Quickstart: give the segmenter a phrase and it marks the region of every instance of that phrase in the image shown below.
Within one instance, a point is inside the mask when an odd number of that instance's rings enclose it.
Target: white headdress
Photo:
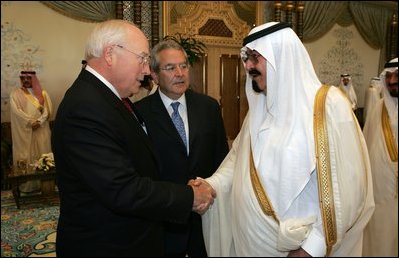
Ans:
[[[373,77],[370,82],[370,86],[376,89],[379,94],[381,91],[382,86],[381,82],[380,77]]]
[[[398,58],[394,58],[387,63],[386,62],[384,70],[380,74],[381,85],[383,85],[382,90],[384,101],[390,118],[390,122],[397,142],[398,139],[398,98],[394,97],[391,96],[387,88],[385,77],[387,72],[391,72],[392,73],[398,70]]]
[[[350,75],[348,74],[342,74],[341,77],[339,85],[339,87],[346,95],[350,101],[351,103],[352,109],[356,109],[357,107],[357,97],[352,83],[352,79]],[[348,79],[349,81],[347,85],[345,85],[343,81],[344,79]]]
[[[313,129],[313,108],[315,95],[321,84],[315,72],[309,56],[304,46],[294,31],[283,23],[269,22],[251,30],[248,37],[244,39],[244,47],[258,51],[267,61],[267,73],[266,78],[267,94],[254,92],[252,88],[252,81],[247,73],[246,90],[249,106],[249,122],[253,154],[255,164],[269,195],[278,214],[283,215],[287,210],[294,199],[304,187],[310,178],[310,174],[315,168],[315,155]]]

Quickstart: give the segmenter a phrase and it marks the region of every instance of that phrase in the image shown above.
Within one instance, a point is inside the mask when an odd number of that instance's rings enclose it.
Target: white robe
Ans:
[[[357,97],[354,89],[352,83],[351,83],[347,86],[346,86],[342,84],[339,85],[339,87],[344,94],[345,94],[347,98],[350,102],[351,104],[352,110],[356,110],[357,108]]]
[[[364,129],[364,134],[369,150],[370,159],[372,172],[375,204],[375,212],[365,230],[364,237],[363,255],[369,257],[373,256],[386,257],[398,257],[398,200],[397,196],[398,186],[398,162],[393,162],[390,157],[387,149],[381,121],[382,108],[384,104],[384,100],[380,100],[369,116]]]
[[[135,102],[137,102],[146,97],[153,94],[157,90],[158,86],[159,85],[153,84],[151,91],[146,88],[142,87],[139,88],[139,92],[128,98],[134,103]]]
[[[368,89],[366,91],[365,97],[365,101],[363,115],[364,122],[366,122],[368,118],[368,116],[371,111],[381,98],[381,90],[375,87],[370,85]]]
[[[31,94],[19,88],[18,88],[11,92],[10,98],[11,112],[11,125],[13,156],[13,167],[16,168],[18,160],[26,160],[28,165],[28,169],[32,170],[31,164],[41,156],[42,154],[51,152],[51,134],[48,120],[52,111],[52,104],[47,92],[43,90],[44,104],[42,107],[42,113],[38,108],[40,105],[37,99]],[[26,192],[37,190],[40,188],[40,181],[28,181],[27,184],[22,184],[19,190]],[[32,129],[32,124],[36,121],[40,121],[40,127],[35,130]]]
[[[212,207],[202,217],[204,238],[207,250],[209,256],[225,256],[266,257],[287,256],[288,252],[277,250],[279,225],[271,218],[263,213],[254,192],[251,182],[249,170],[250,140],[249,119],[247,115],[240,132],[234,142],[231,150],[214,175],[207,180],[217,192],[217,197]],[[366,145],[362,133],[352,112],[348,112],[348,102],[341,97],[337,97],[339,91],[331,89],[326,99],[326,116],[330,149],[331,169],[337,229],[337,242],[333,247],[331,256],[361,256],[362,248],[362,233],[373,212],[374,206],[370,168]],[[317,172],[313,171],[309,176],[307,183],[297,195],[291,200],[285,200],[291,204],[286,214],[277,214],[281,221],[292,219],[300,221],[314,215],[317,219],[305,240],[298,245],[307,250],[311,249],[315,256],[324,256],[326,249],[318,199]],[[276,201],[279,197],[268,194],[268,189],[264,189],[272,205],[276,208]],[[290,161],[275,156],[275,165]]]

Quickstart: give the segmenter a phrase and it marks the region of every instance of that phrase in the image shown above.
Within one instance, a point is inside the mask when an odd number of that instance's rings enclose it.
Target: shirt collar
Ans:
[[[113,85],[100,74],[88,65],[87,65],[85,69],[86,70],[91,73],[102,82],[120,99],[122,98],[120,96]]]
[[[171,103],[176,102],[180,102],[180,106],[181,104],[186,110],[186,102],[185,93],[178,99],[177,100],[173,100],[167,96],[160,90],[157,92],[159,92],[161,99],[166,108],[170,107]]]

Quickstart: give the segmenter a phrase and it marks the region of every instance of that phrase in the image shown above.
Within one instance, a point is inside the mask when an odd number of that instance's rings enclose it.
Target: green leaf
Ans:
[[[202,42],[195,38],[193,37],[196,35],[185,37],[183,37],[181,33],[176,33],[175,37],[172,35],[168,35],[163,38],[163,40],[172,40],[176,42],[182,46],[186,52],[187,54],[190,65],[192,65],[197,61],[199,60],[199,56],[200,56],[205,53],[206,45]]]

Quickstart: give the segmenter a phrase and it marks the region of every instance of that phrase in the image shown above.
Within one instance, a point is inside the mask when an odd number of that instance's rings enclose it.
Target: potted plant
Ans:
[[[180,33],[176,33],[176,36],[172,36],[168,35],[163,38],[165,40],[172,40],[176,42],[182,46],[186,52],[188,57],[189,64],[192,66],[193,64],[199,60],[200,56],[204,54],[205,52],[205,48],[206,48],[205,44],[198,40],[190,36],[186,37],[183,37]]]

